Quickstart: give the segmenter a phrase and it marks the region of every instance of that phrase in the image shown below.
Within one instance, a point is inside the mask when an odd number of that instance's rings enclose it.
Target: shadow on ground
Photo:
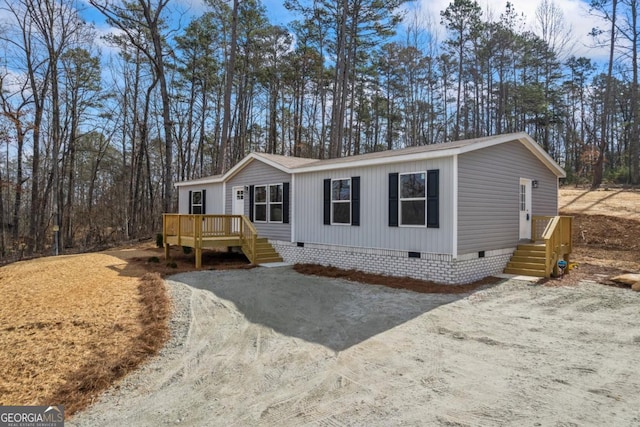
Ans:
[[[411,320],[429,311],[464,298],[470,294],[421,294],[374,285],[369,285],[300,274],[287,267],[233,271],[203,271],[173,275],[169,279],[211,292],[217,297],[230,302],[251,322],[261,324],[283,334],[319,344],[337,351],[342,351],[374,336]]]

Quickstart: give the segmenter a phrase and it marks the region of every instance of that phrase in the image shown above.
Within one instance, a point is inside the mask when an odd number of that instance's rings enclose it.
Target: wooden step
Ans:
[[[284,260],[282,258],[269,242],[267,238],[256,238],[255,251],[256,251],[255,258],[255,264],[259,264],[275,262],[281,262]]]
[[[526,262],[517,262],[509,261],[507,265],[507,268],[518,269],[522,269],[539,270],[543,273],[544,273],[545,267],[544,262],[542,263]]]
[[[544,254],[546,250],[545,246],[544,245],[534,244],[519,244],[517,247],[517,251],[532,252],[538,252]]]
[[[518,263],[519,262],[531,263],[542,264],[544,265],[545,261],[544,257],[523,256],[519,255],[517,252],[511,257],[510,262],[514,262]]]
[[[517,248],[507,265],[504,272],[508,274],[523,275],[537,277],[544,277],[545,275],[546,249],[544,243],[522,243],[517,245]]]

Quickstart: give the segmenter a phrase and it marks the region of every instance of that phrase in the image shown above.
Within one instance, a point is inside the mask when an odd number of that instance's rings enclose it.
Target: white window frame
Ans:
[[[254,202],[253,210],[254,210],[253,214],[254,222],[259,223],[267,223],[269,216],[269,209],[268,204],[269,196],[268,192],[269,188],[269,185],[255,185],[254,188],[254,198],[253,202]],[[265,188],[265,198],[264,202],[258,202],[255,197],[258,188]],[[265,220],[257,220],[257,206],[265,206]]]
[[[331,225],[350,226],[352,222],[352,190],[353,190],[351,178],[338,178],[334,179],[331,179]],[[349,181],[349,200],[334,200],[333,195],[333,183],[337,181]],[[348,213],[349,211],[349,221],[345,223],[343,222],[334,222],[334,204],[348,204],[349,206]]]
[[[427,184],[427,170],[424,171],[408,172],[399,174],[398,183],[398,202],[399,200],[398,225],[399,227],[418,228],[427,228]],[[420,197],[402,198],[402,175],[417,175],[419,174],[424,175],[424,196]],[[403,217],[402,213],[403,207],[403,201],[423,201],[424,205],[424,213],[423,224],[403,224],[402,221]]]
[[[284,215],[284,188],[283,183],[279,183],[275,184],[269,184],[268,187],[267,201],[268,199],[267,208],[267,215],[269,223],[283,223]],[[275,221],[271,219],[271,205],[281,205],[281,220]],[[275,201],[275,202],[271,200],[271,187],[277,187],[278,185],[281,189],[282,197],[282,201]]]
[[[191,213],[195,215],[194,210],[195,207],[199,207],[200,213],[198,214],[202,214],[203,210],[203,193],[202,189],[197,191],[192,191],[191,193],[190,208]],[[201,195],[200,196],[200,203],[197,204],[193,202],[197,194]]]
[[[272,183],[274,184],[255,185],[254,187],[253,214],[254,222],[259,223],[271,223],[282,224],[284,219],[284,183]],[[271,219],[271,205],[281,205],[282,215],[282,220],[276,221]],[[278,186],[281,188],[282,197],[282,201],[271,201],[271,188]],[[265,202],[257,202],[255,196],[258,188],[265,188]],[[266,211],[264,220],[258,220],[256,215],[257,211],[256,209],[258,205],[265,206]]]

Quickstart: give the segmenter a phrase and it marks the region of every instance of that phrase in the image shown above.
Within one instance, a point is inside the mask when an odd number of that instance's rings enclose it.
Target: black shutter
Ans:
[[[427,170],[427,228],[439,228],[439,170]]]
[[[389,190],[388,223],[389,227],[398,227],[398,222],[399,200],[398,194],[399,186],[399,173],[389,173]]]
[[[188,214],[192,214],[192,191],[189,191],[188,198],[189,196],[188,203]]]
[[[201,212],[203,215],[206,214],[206,190],[203,189],[202,192],[202,205]]]
[[[283,183],[283,223],[288,224],[289,222],[289,187],[290,187],[289,183]]]
[[[254,220],[254,187],[252,184],[249,188],[249,218],[252,223]]]
[[[324,195],[323,193],[324,199],[323,219],[325,225],[331,225],[331,179],[325,179],[324,182]]]
[[[351,225],[356,226],[360,226],[360,176],[356,177],[352,177],[351,180]]]

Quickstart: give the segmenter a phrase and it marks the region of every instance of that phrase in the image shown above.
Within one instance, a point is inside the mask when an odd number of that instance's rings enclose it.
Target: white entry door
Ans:
[[[519,239],[531,239],[531,226],[532,222],[531,213],[532,200],[531,196],[532,182],[530,179],[520,178],[519,203]]]
[[[232,187],[233,200],[232,207],[232,215],[244,215],[244,186]],[[232,232],[240,232],[240,222],[234,218],[232,221]]]
[[[233,187],[233,200],[232,215],[244,215],[244,187],[240,186],[238,187]]]

